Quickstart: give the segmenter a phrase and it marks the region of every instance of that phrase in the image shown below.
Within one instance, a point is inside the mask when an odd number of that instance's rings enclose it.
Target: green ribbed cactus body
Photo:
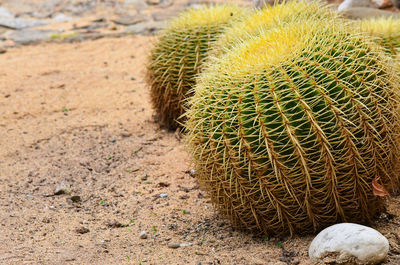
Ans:
[[[211,46],[228,25],[234,21],[239,19],[249,11],[234,5],[220,5],[186,11],[176,18],[170,21],[166,29],[160,36],[151,53],[147,70],[147,80],[151,88],[151,98],[153,106],[159,116],[162,123],[169,128],[173,129],[179,126],[178,120],[184,112],[183,101],[191,95],[187,93],[195,83],[195,77],[202,69],[203,63]]]
[[[348,33],[346,25],[311,23],[307,25],[292,25],[255,37],[239,45],[222,57],[201,74],[187,113],[187,138],[199,179],[218,209],[232,220],[235,226],[263,230],[267,235],[280,234],[301,234],[317,231],[329,225],[339,222],[369,222],[381,209],[382,198],[374,196],[372,190],[372,181],[378,176],[383,183],[397,182],[393,174],[396,149],[395,132],[398,119],[397,109],[398,101],[399,78],[390,66],[390,58],[384,56],[379,47],[364,37]]]
[[[365,20],[355,21],[356,28],[372,36],[376,37],[375,41],[383,47],[388,54],[395,56],[400,53],[400,18],[384,17],[379,18],[374,18]]]

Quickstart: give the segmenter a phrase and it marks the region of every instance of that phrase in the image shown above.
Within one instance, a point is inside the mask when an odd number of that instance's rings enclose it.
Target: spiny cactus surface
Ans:
[[[400,53],[400,18],[384,17],[379,18],[374,18],[366,20],[361,20],[356,23],[356,27],[362,31],[372,36],[377,37],[376,42],[383,46],[386,52],[392,55],[396,55]]]
[[[173,129],[179,126],[178,119],[184,113],[183,102],[191,94],[187,94],[189,90],[195,84],[195,76],[201,71],[203,63],[206,57],[211,45],[229,24],[245,15],[250,11],[234,5],[218,5],[196,9],[190,9],[169,22],[167,27],[161,35],[151,52],[149,63],[147,67],[147,80],[151,88],[151,100],[154,108],[159,116],[162,123],[169,128]]]
[[[325,19],[339,18],[339,14],[331,9],[327,6],[318,1],[311,2],[290,0],[270,6],[266,6],[262,9],[255,12],[244,19],[236,22],[230,27],[220,36],[209,55],[214,56],[218,56],[230,50],[238,42],[245,40],[250,37],[261,33],[281,24],[297,21],[300,23],[307,23],[311,20],[318,19],[326,20]]]
[[[303,234],[320,230],[325,227],[338,222],[368,223],[382,208],[382,198],[373,195],[372,182],[380,178],[379,183],[396,184],[397,179],[394,168],[396,151],[395,131],[398,123],[399,79],[391,65],[391,58],[384,55],[380,47],[362,34],[350,33],[348,25],[337,25],[319,21],[280,27],[236,45],[234,49],[214,62],[200,76],[187,113],[187,141],[200,182],[211,197],[212,201],[222,213],[230,218],[235,226],[264,231],[267,235],[282,234]]]

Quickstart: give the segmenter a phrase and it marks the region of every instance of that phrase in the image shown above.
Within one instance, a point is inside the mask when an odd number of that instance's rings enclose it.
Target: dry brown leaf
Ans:
[[[379,176],[376,176],[372,182],[373,194],[376,196],[384,197],[385,196],[389,196],[390,198],[390,195],[386,189],[380,184],[378,182],[380,178]]]

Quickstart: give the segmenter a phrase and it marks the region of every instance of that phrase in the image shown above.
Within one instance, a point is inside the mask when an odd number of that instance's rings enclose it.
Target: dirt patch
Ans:
[[[191,173],[189,159],[179,135],[162,129],[154,121],[147,88],[143,81],[144,60],[150,46],[151,38],[138,36],[90,41],[82,43],[46,44],[13,48],[0,56],[0,264],[247,264],[312,264],[306,253],[313,236],[298,238],[266,238],[246,232],[233,230],[229,222],[217,214]],[[388,212],[373,226],[390,239],[391,251],[387,264],[400,264],[399,238],[400,212],[400,197],[391,199]],[[64,191],[54,194],[58,185]]]

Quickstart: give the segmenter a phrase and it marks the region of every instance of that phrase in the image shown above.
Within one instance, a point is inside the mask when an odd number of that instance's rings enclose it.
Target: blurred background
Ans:
[[[0,5],[0,49],[4,50],[5,48],[20,44],[24,44],[42,41],[72,41],[97,38],[108,36],[120,36],[128,34],[140,34],[144,35],[151,34],[162,28],[166,19],[189,7],[195,7],[204,4],[210,4],[218,2],[239,3],[244,5],[260,7],[264,4],[272,4],[273,0],[233,0],[227,1],[185,0],[58,0],[1,0]],[[388,11],[397,12],[398,0],[346,0],[343,4],[341,0],[329,0],[333,7],[348,13],[349,16],[355,18],[386,15],[390,15]]]

